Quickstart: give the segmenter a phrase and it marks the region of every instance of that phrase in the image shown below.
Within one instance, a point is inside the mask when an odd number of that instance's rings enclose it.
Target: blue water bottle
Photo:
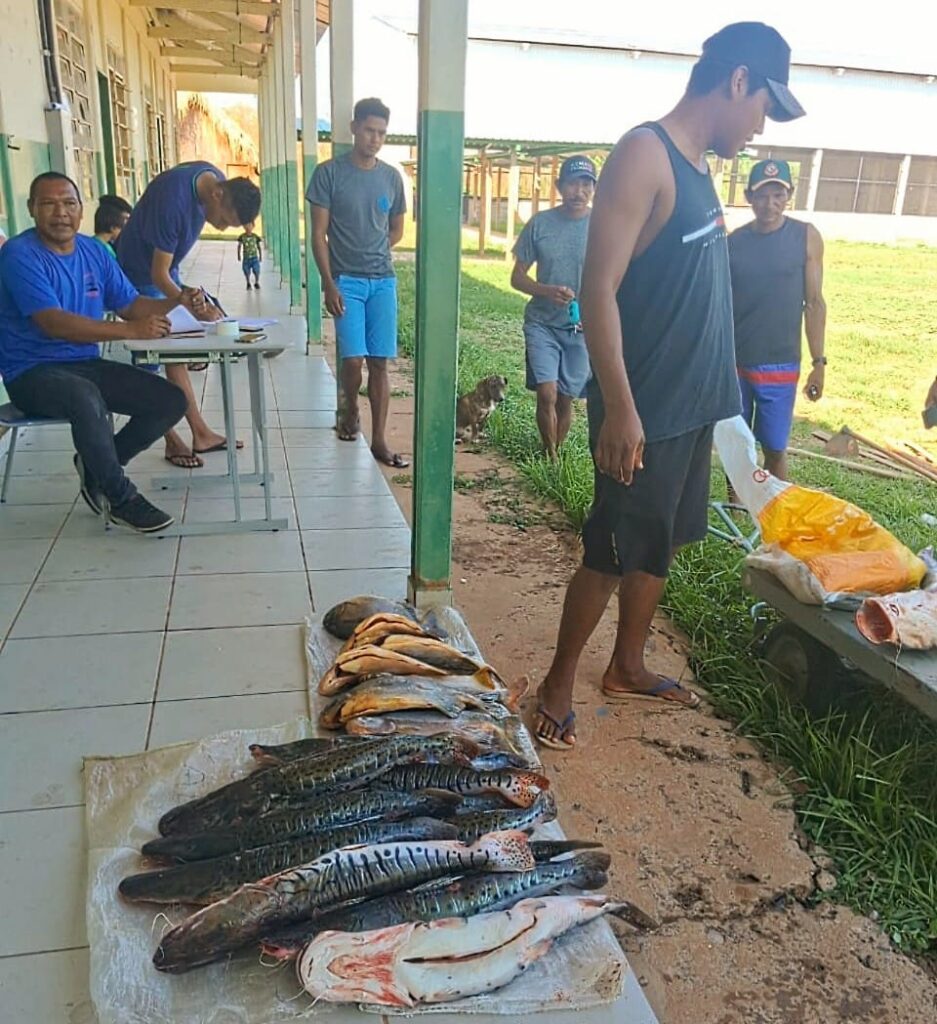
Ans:
[[[568,308],[568,312],[570,325],[574,327],[579,327],[581,323],[579,302],[575,299],[570,301]]]

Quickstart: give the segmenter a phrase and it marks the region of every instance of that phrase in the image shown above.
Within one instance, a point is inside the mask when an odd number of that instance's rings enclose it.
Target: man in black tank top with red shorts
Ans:
[[[802,333],[805,328],[813,365],[803,390],[809,401],[818,401],[824,390],[826,358],[824,352],[826,309],[822,294],[823,242],[814,225],[784,215],[794,187],[788,162],[767,158],[751,168],[746,195],[756,218],[732,233],[728,242],[732,288],[736,360],[744,417],[764,451],[764,468],[780,479],[787,479],[787,450],[800,374]]]
[[[539,691],[535,733],[543,744],[567,751],[576,743],[572,696],[578,659],[616,587],[620,595],[616,645],[601,685],[608,700],[643,699],[688,708],[700,702],[694,693],[644,667],[644,646],[675,550],[706,535],[713,424],[740,412],[740,397],[735,367],[730,276],[724,219],[704,155],[710,150],[731,159],[764,127],[765,117],[789,121],[804,112],[787,87],[791,51],[781,35],[761,22],[731,24],[706,41],[683,98],[664,119],[634,128],[621,139],[602,170],[595,198],[581,288],[582,321],[594,375],[588,390],[590,441],[595,468],[595,499],[583,531],[584,561],[568,587],[553,662]]]

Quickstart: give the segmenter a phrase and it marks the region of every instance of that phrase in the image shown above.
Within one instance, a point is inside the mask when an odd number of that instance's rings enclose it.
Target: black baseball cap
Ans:
[[[804,116],[805,111],[788,88],[790,65],[790,47],[777,30],[761,22],[738,22],[727,26],[705,41],[700,59],[733,67],[746,66],[753,75],[764,78],[773,102],[767,116],[776,121],[785,122]]]
[[[562,164],[559,173],[559,180],[563,181],[574,177],[589,177],[593,182],[597,182],[597,171],[594,162],[588,157],[579,155],[567,158]]]

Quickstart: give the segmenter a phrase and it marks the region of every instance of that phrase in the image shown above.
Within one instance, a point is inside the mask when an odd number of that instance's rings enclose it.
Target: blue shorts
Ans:
[[[784,452],[788,444],[792,423],[800,370],[798,363],[737,367],[742,401],[742,416],[763,448],[775,452]]]
[[[345,313],[334,320],[339,358],[371,357],[376,358],[397,358],[397,290],[395,277],[377,278],[363,278],[340,274],[335,281],[344,300]]]
[[[260,272],[261,262],[259,258],[255,257],[251,259],[246,259],[242,261],[242,270],[245,276],[247,276],[251,273],[258,277]]]
[[[526,355],[526,385],[529,390],[535,390],[539,384],[556,382],[558,393],[570,397],[579,398],[584,396],[585,388],[591,376],[591,366],[582,333],[568,328],[550,326],[531,321],[525,321],[524,328]]]

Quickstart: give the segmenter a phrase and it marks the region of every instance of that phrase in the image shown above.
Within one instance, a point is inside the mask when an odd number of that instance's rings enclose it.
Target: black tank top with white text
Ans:
[[[733,232],[728,241],[732,282],[736,356],[739,367],[799,363],[801,358],[807,238],[807,226],[805,222],[785,218],[783,225],[774,232],[759,233],[749,223]]]
[[[730,276],[724,217],[710,174],[696,169],[677,148],[661,125],[652,122],[641,126],[653,130],[666,147],[674,177],[675,197],[673,213],[649,247],[631,262],[616,295],[621,321],[625,367],[647,442],[669,439],[740,413],[739,389],[735,369]],[[594,380],[589,392],[590,401],[602,398]]]

